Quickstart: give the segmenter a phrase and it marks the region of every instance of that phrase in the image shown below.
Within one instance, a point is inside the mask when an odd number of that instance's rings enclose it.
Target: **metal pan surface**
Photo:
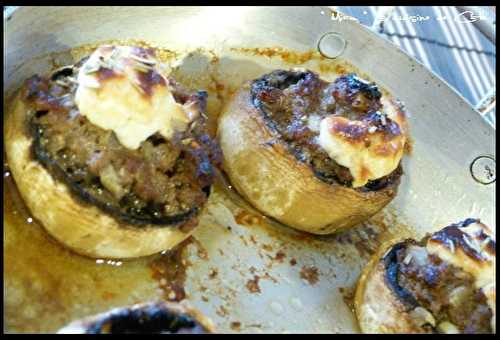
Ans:
[[[193,237],[173,252],[130,261],[95,260],[73,254],[50,238],[24,208],[10,176],[4,177],[6,192],[4,196],[4,319],[6,332],[54,332],[72,320],[120,306],[156,299],[183,300],[195,306],[212,319],[220,332],[360,332],[351,309],[352,290],[362,268],[384,240],[409,236],[420,237],[445,225],[470,217],[480,218],[486,225],[495,226],[495,183],[483,184],[488,178],[484,165],[495,159],[495,131],[445,82],[392,44],[352,20],[333,20],[330,9],[319,7],[133,7],[21,7],[4,21],[4,116],[9,113],[9,101],[26,77],[72,62],[102,42],[143,42],[162,48],[163,59],[175,61],[173,71],[180,81],[190,87],[207,89],[211,98],[208,109],[215,125],[218,110],[241,83],[276,68],[306,67],[319,72],[328,79],[345,70],[359,70],[403,102],[408,110],[413,144],[411,155],[404,160],[405,173],[396,200],[368,222],[336,235],[319,237],[297,232],[263,217],[242,200],[223,177],[219,179],[206,213]],[[346,41],[338,58],[330,59],[318,52],[318,42],[331,31]],[[324,54],[339,46],[322,46]]]

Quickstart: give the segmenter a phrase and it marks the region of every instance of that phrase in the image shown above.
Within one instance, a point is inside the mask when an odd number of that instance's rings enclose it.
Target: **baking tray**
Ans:
[[[68,251],[47,235],[22,204],[6,165],[4,180],[4,332],[54,332],[71,320],[120,306],[156,299],[179,300],[197,307],[214,321],[219,332],[359,332],[352,309],[352,292],[360,271],[380,244],[386,240],[411,236],[418,238],[445,225],[470,217],[477,217],[490,226],[495,226],[495,183],[486,185],[479,182],[488,175],[485,163],[494,171],[495,131],[445,82],[395,46],[352,20],[336,20],[330,9],[322,7],[20,7],[4,20],[4,113],[9,114],[9,100],[26,77],[72,62],[102,42],[127,42],[161,47],[161,58],[174,61],[173,72],[185,86],[207,90],[210,97],[208,107],[213,130],[221,105],[242,82],[276,68],[304,67],[320,72],[327,80],[339,73],[358,70],[403,101],[410,114],[409,121],[413,138],[411,154],[403,160],[404,173],[397,198],[372,219],[350,230],[332,236],[315,236],[295,231],[262,216],[240,198],[221,173],[199,227],[191,238],[172,251],[145,258],[123,261],[85,258]],[[328,32],[336,32],[347,42],[340,58],[328,59],[318,52],[318,42]]]

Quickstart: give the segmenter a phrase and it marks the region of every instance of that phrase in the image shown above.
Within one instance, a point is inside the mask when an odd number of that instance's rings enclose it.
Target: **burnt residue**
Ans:
[[[136,46],[132,48],[132,58],[130,59],[133,63],[137,63],[137,66],[133,66],[136,70],[136,84],[140,90],[140,93],[144,96],[148,98],[152,97],[154,86],[161,86],[165,87],[167,83],[164,77],[147,62],[148,60],[154,63],[151,57],[155,57],[154,49],[150,48],[144,48]],[[123,78],[126,76],[121,72],[117,72],[114,66],[112,64],[107,66],[99,65],[96,74],[99,82],[103,82],[115,78]],[[137,57],[142,59],[132,61],[133,56]],[[105,61],[101,56],[101,63]],[[108,48],[108,52],[112,53]]]
[[[317,267],[313,266],[303,266],[301,269],[300,273],[300,277],[311,285],[315,285],[319,280],[319,271]]]
[[[341,136],[350,141],[358,143],[364,141],[365,143],[369,143],[368,135],[382,135],[383,141],[389,141],[396,137],[401,135],[401,130],[398,124],[387,116],[385,113],[378,111],[373,111],[363,117],[361,121],[367,124],[350,124],[350,121],[337,121],[331,126],[331,130],[336,133],[340,133]],[[377,128],[375,132],[371,133],[368,130],[373,127]],[[368,144],[367,147],[371,145]]]
[[[169,309],[167,305],[161,302],[149,304],[140,307],[126,308],[121,308],[105,315],[102,317],[86,325],[86,334],[142,333],[208,333],[208,330],[198,322],[195,318],[188,314],[184,314]]]
[[[186,269],[190,264],[184,257],[184,249],[193,242],[193,237],[191,237],[181,243],[173,249],[155,257],[149,264],[152,273],[152,277],[158,282],[160,288],[163,292],[163,296],[165,300],[174,301],[180,301],[186,298],[186,293],[184,288],[186,277]]]
[[[272,134],[275,141],[271,147],[276,147],[278,143],[294,155],[297,160],[311,168],[316,177],[329,184],[337,183],[351,188],[353,179],[350,170],[331,159],[325,150],[318,145],[315,141],[319,134],[318,129],[310,125],[310,118],[315,121],[332,115],[363,122],[363,126],[356,124],[339,127],[345,134],[355,139],[360,139],[368,141],[368,125],[377,128],[375,132],[383,135],[385,139],[390,139],[401,134],[398,124],[389,119],[386,114],[380,111],[382,105],[380,101],[381,94],[376,85],[362,80],[353,74],[341,77],[331,83],[321,80],[318,74],[310,71],[296,71],[276,70],[255,80],[251,84],[251,103],[260,113],[265,124]],[[390,190],[397,188],[402,172],[400,168],[388,175],[376,180],[370,181],[364,187],[354,189],[363,192],[369,191]]]
[[[471,246],[472,241],[470,235],[469,235],[460,229],[464,228],[474,223],[480,223],[479,219],[470,218],[456,224],[452,224],[433,234],[430,238],[430,242],[438,242],[453,251],[456,248],[460,248],[470,257],[478,261],[482,261],[485,260],[484,256],[481,252],[481,249],[477,249]],[[484,242],[485,240],[489,239],[484,248],[486,251],[492,255],[496,254],[496,242],[491,238],[481,229],[480,233],[476,236],[479,240]],[[454,244],[452,249],[450,243]]]
[[[289,263],[290,263],[291,266],[294,266],[298,263],[297,262],[295,258],[291,258]]]
[[[419,304],[411,292],[402,287],[399,283],[399,278],[400,264],[398,260],[398,252],[405,252],[408,244],[414,242],[411,240],[406,240],[395,245],[391,247],[388,253],[382,259],[385,271],[385,278],[386,282],[393,292],[397,295],[399,299],[405,306],[407,310],[411,310],[420,305]]]
[[[124,76],[116,72],[111,68],[101,66],[95,73],[96,73],[98,81],[101,82],[114,78],[123,78]]]
[[[166,82],[163,76],[154,70],[150,70],[146,72],[137,72],[138,84],[144,93],[148,96],[152,96],[153,92],[153,88],[156,86],[166,86]]]
[[[358,124],[350,124],[350,121],[346,120],[347,121],[335,121],[330,127],[330,131],[337,133],[346,139],[355,142],[359,142],[365,139],[368,134],[368,126],[363,124],[364,125]]]
[[[57,69],[52,72],[50,78],[51,81],[63,80],[68,77],[73,76],[74,72],[74,66],[70,65],[66,66],[64,66]]]
[[[37,111],[45,111],[52,110],[57,112],[66,110],[63,106],[60,99],[54,95],[48,92],[50,89],[47,80],[38,75],[35,75],[25,81],[25,85],[23,89],[23,96],[27,101],[35,104],[37,108]],[[64,90],[59,87],[55,87],[53,91],[54,94],[58,94]]]
[[[367,108],[365,108],[367,112],[373,112],[379,110],[382,106],[380,102],[382,95],[377,85],[373,82],[368,82],[353,73],[339,77],[333,84],[332,89],[328,88],[336,99],[343,101],[356,109],[363,104],[367,104]],[[367,99],[367,103],[361,103],[360,100],[360,94]]]

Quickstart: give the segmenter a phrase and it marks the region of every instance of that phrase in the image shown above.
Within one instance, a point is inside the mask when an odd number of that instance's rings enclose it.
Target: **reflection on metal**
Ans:
[[[6,19],[8,22],[11,18],[15,10],[21,6],[5,6],[4,9],[4,22]]]
[[[496,181],[496,163],[495,159],[489,156],[478,156],[471,164],[470,169],[472,177],[478,182],[485,185],[493,183]]]
[[[339,57],[344,51],[346,47],[347,42],[342,36],[341,34],[334,32],[330,32],[323,35],[320,39],[317,47],[320,54],[327,58],[332,59]]]
[[[495,109],[496,105],[496,87],[492,89],[479,101],[479,102],[476,106],[476,110],[480,112],[483,116],[487,114],[491,111]]]

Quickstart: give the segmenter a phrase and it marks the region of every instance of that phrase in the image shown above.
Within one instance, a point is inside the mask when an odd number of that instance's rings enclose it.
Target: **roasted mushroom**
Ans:
[[[223,168],[237,191],[259,210],[283,223],[295,228],[317,234],[328,234],[354,225],[372,216],[392,200],[396,194],[402,172],[400,163],[407,140],[408,128],[402,105],[389,98],[384,98],[376,85],[351,74],[340,77],[331,83],[324,81],[314,72],[297,70],[292,71],[276,70],[243,86],[223,110],[219,121],[218,136],[224,155]]]
[[[450,225],[439,231],[424,238],[419,242],[409,239],[387,247],[382,247],[366,267],[359,280],[355,296],[355,310],[361,330],[366,333],[495,333],[496,286],[495,281],[495,238],[490,229],[476,219],[468,219],[462,222]]]
[[[205,120],[206,92],[189,93],[165,74],[152,49],[124,46],[106,46],[100,47],[89,57],[72,66],[58,70],[49,76],[34,76],[27,81],[6,121],[6,151],[12,173],[20,192],[31,212],[52,236],[76,252],[93,257],[125,258],[149,255],[173,247],[191,234],[207,201],[216,169],[221,157],[219,145],[206,133]]]
[[[59,330],[58,333],[63,334],[124,334],[128,333],[183,334],[194,334],[213,333],[215,329],[212,321],[193,308],[181,304],[161,301],[139,304],[129,307],[116,308],[107,312],[74,321]]]

